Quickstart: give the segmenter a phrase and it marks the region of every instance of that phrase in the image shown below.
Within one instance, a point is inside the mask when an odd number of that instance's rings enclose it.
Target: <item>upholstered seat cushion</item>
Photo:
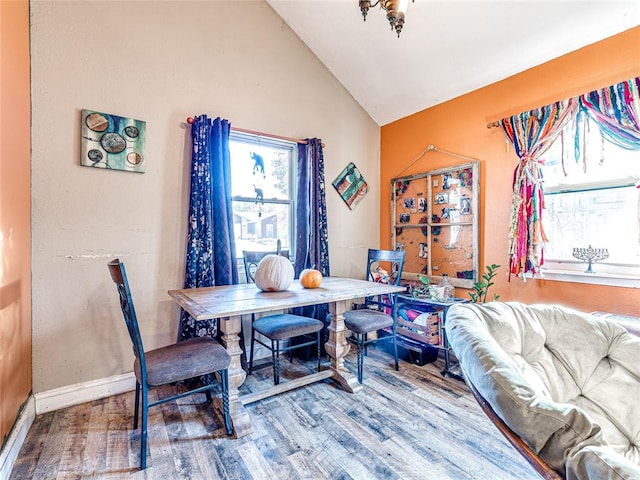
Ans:
[[[640,340],[615,323],[573,310],[556,306],[493,302],[488,304],[455,305],[449,309],[446,326],[448,338],[467,378],[511,429],[554,469],[566,475],[566,479],[640,479]]]
[[[370,309],[358,309],[356,310],[351,310],[344,313],[345,326],[354,333],[363,333],[372,332],[393,325],[393,318],[388,314],[378,311]]]
[[[225,348],[214,339],[207,337],[197,337],[145,352],[147,371],[147,381],[149,385],[155,386],[174,382],[188,378],[196,377],[228,368],[231,359]],[[134,363],[134,371],[137,379],[140,383],[141,377],[140,364],[137,357]]]
[[[307,317],[290,314],[276,314],[259,318],[253,322],[253,329],[271,340],[281,340],[311,333],[315,333],[322,329],[324,325],[322,321]]]

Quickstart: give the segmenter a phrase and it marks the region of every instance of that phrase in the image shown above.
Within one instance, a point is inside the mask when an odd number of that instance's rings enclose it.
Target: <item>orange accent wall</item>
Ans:
[[[9,1],[0,1],[0,211],[0,424],[0,433],[3,444],[31,390],[32,381],[31,354],[31,239],[30,216],[30,69],[29,46],[29,0]]]
[[[390,179],[396,177],[456,164],[464,161],[439,153],[429,152],[412,166],[404,170],[428,145],[481,160],[480,167],[481,198],[480,213],[480,266],[495,263],[502,265],[494,290],[505,301],[556,303],[587,311],[599,310],[629,315],[640,316],[640,289],[601,286],[536,279],[524,282],[516,277],[507,282],[507,258],[508,228],[512,190],[512,175],[518,160],[511,146],[507,147],[503,133],[499,128],[488,129],[486,123],[631,78],[640,76],[640,26],[588,46],[483,88],[383,126],[381,130],[381,232],[380,242],[383,249],[391,246],[390,206]],[[467,292],[458,290],[457,296],[467,297]]]

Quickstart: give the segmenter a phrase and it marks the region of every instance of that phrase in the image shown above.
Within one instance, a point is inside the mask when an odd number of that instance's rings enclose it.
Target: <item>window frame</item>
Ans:
[[[545,250],[544,263],[541,268],[540,277],[542,279],[613,286],[630,287],[640,288],[640,263],[600,262],[594,262],[594,273],[586,273],[586,262],[570,259],[548,257]],[[546,204],[548,195],[565,194],[594,191],[602,191],[611,189],[637,187],[640,177],[633,175],[628,175],[600,181],[586,181],[582,183],[564,183],[560,182],[556,185],[542,187]],[[604,272],[598,270],[599,265],[605,266]],[[543,216],[543,225],[545,220]]]
[[[291,261],[295,261],[295,225],[296,221],[295,214],[296,210],[295,206],[297,189],[297,143],[293,141],[285,140],[275,136],[249,134],[249,133],[234,131],[232,128],[229,139],[230,144],[235,142],[239,143],[250,144],[263,147],[273,147],[290,151],[290,159],[288,169],[288,181],[289,199],[263,198],[263,204],[284,205],[288,205],[288,209],[289,220],[288,231],[289,241],[287,246],[283,246],[283,249],[289,249]],[[233,202],[255,203],[256,198],[239,195],[232,195],[231,198],[233,212]],[[236,257],[238,268],[244,271],[242,252],[236,248]],[[233,233],[235,238],[236,232]],[[231,181],[233,183],[233,177]]]

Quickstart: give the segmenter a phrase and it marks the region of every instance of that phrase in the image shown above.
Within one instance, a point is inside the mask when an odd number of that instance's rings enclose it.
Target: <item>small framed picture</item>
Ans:
[[[448,194],[446,193],[436,193],[435,196],[434,203],[437,204],[444,204],[449,203]]]
[[[400,213],[399,218],[399,222],[402,223],[410,223],[411,218],[410,214],[406,213]]]
[[[415,200],[412,196],[411,198],[405,198],[404,201],[404,208],[410,210],[414,210],[415,208]]]
[[[471,214],[471,201],[470,197],[466,196],[462,196],[460,200],[460,213],[463,214],[467,215]]]
[[[418,207],[417,212],[419,213],[423,213],[427,211],[427,205],[426,198],[422,197],[418,198]]]

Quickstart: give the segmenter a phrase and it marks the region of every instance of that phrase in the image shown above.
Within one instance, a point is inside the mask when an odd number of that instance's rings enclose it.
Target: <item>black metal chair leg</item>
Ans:
[[[252,329],[251,340],[250,353],[250,357],[248,371],[247,373],[250,375],[252,374],[254,355],[255,335],[255,330]]]
[[[141,431],[141,457],[140,466],[141,470],[144,470],[146,468],[147,446],[147,437],[148,403],[148,389],[146,386],[142,386],[142,408]]]
[[[232,435],[232,428],[230,416],[229,396],[228,387],[228,370],[227,369],[220,371],[221,379],[222,399],[223,409],[223,414],[227,435]]]
[[[320,331],[318,331],[317,334],[317,371],[320,372],[321,366],[321,342]]]
[[[364,344],[364,339],[366,334],[356,334],[357,348],[357,372],[358,382],[362,385],[363,375],[364,350],[366,347]]]
[[[135,400],[134,412],[133,429],[137,429],[138,425],[139,410],[140,394],[140,388],[141,388],[140,384],[136,381]]]
[[[276,340],[271,342],[272,348],[273,369],[274,375],[274,385],[278,385],[280,382],[280,366],[279,362],[280,346],[280,341]],[[274,345],[275,342],[275,347]]]
[[[395,328],[393,331],[393,344],[394,350],[395,370],[398,371],[399,369],[398,353],[397,342],[397,338]]]

